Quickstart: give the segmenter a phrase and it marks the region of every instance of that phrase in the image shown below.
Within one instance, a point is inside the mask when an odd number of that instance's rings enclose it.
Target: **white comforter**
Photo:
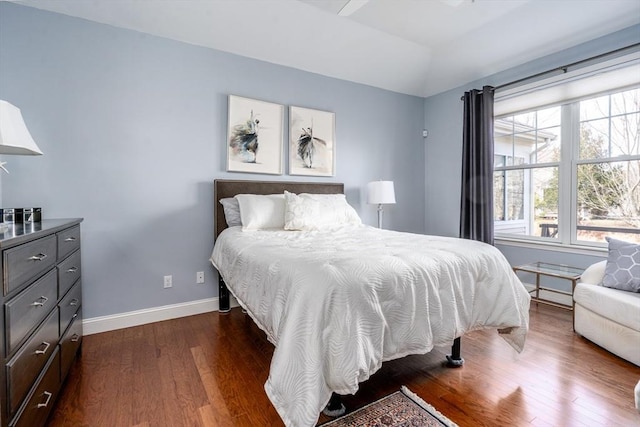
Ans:
[[[234,296],[275,346],[269,377],[265,385],[268,396],[287,426],[314,426],[332,391],[341,394],[355,394],[359,384],[380,368],[383,361],[429,352],[434,346],[451,345],[453,339],[475,329],[492,328],[508,329],[500,335],[519,352],[523,349],[528,325],[529,295],[502,254],[492,246],[475,241],[396,232],[361,226],[321,232],[281,231],[243,231],[238,226],[223,231],[216,241],[211,259]]]

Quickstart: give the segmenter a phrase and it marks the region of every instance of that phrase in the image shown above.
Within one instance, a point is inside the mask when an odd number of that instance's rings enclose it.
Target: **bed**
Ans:
[[[279,226],[244,230],[241,226],[228,227],[220,200],[238,196],[244,213],[249,210],[244,194],[265,195],[285,194],[288,219],[300,219],[289,207],[302,200],[338,200],[344,189],[343,184],[216,180],[214,186],[216,205],[216,239],[211,259],[220,276],[220,311],[229,310],[229,292],[275,346],[265,390],[286,426],[314,426],[322,410],[333,397],[356,393],[359,384],[379,369],[383,362],[413,354],[425,354],[437,346],[452,345],[451,364],[461,365],[460,336],[473,330],[493,328],[518,352],[522,351],[528,329],[529,295],[501,253],[492,246],[473,241],[382,230],[357,223],[347,211],[345,222],[332,227],[304,228],[288,231]],[[323,194],[328,196],[306,196],[299,193]]]

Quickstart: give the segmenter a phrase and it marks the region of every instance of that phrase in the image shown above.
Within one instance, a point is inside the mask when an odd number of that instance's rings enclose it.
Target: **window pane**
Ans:
[[[524,157],[521,157],[517,156],[513,158],[511,158],[509,159],[508,164],[511,165],[521,165],[525,163],[525,161]]]
[[[640,181],[640,160],[632,161],[588,164],[578,165],[578,187],[577,236],[578,240],[605,242],[606,235],[640,243],[640,193],[637,186]]]
[[[615,94],[611,95],[611,105],[612,115],[616,115],[636,112],[640,111],[640,89],[634,89],[628,91]]]
[[[609,119],[604,119],[602,120],[597,120],[581,123],[580,130],[580,159],[593,159],[609,157]]]
[[[534,223],[532,229],[532,235],[536,236],[557,238],[558,224],[558,179],[559,171],[558,167],[537,168],[531,171],[532,181],[532,197],[534,205]]]
[[[582,121],[596,119],[610,116],[609,115],[609,94],[601,97],[587,100],[580,102],[580,120]]]
[[[494,172],[494,209],[495,231],[499,234],[506,234],[557,238],[558,222],[558,167],[540,168]]]
[[[507,220],[518,220],[524,218],[524,171],[521,170],[506,171],[506,205],[507,213],[506,211]]]
[[[611,127],[611,157],[623,155],[636,155],[640,154],[640,113],[634,113],[618,116],[612,118]]]
[[[556,162],[560,161],[561,133],[561,127],[553,127],[540,131],[538,135],[538,140],[537,163],[543,163]]]
[[[534,164],[544,162],[560,162],[560,141],[561,129],[559,125],[561,121],[561,107],[554,107],[494,120],[494,149],[496,155],[505,155],[506,166],[510,166],[522,164]],[[542,123],[544,128],[539,127]]]
[[[513,116],[508,116],[510,117],[506,117],[499,119],[494,120],[494,133],[496,137],[503,135],[509,135],[513,133]]]
[[[522,132],[514,135],[514,152],[515,160],[510,164],[524,164],[535,163],[536,131],[530,131],[528,132]]]
[[[518,124],[526,127],[531,128],[535,127],[536,123],[536,113],[534,112],[531,112],[527,113],[521,114],[514,116],[514,121],[516,124],[516,128]]]
[[[496,163],[493,167],[504,166],[506,163],[506,156],[512,156],[513,152],[513,134],[502,134],[500,135],[496,133],[494,139],[494,152],[496,156],[502,156],[502,163]]]
[[[561,107],[559,106],[554,107],[538,111],[537,118],[537,127],[540,129],[551,127],[555,127],[560,126],[561,122]]]

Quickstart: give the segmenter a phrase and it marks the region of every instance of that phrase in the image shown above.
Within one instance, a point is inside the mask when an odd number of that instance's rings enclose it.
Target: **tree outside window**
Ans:
[[[577,170],[577,230],[578,240],[601,241],[613,230],[618,237],[640,242],[640,235],[636,233],[640,228],[640,89],[633,89],[580,102],[580,136],[579,159]]]

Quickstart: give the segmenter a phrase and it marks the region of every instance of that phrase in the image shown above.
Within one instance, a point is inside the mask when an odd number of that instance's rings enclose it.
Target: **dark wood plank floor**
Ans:
[[[263,391],[273,349],[259,329],[237,308],[228,314],[211,313],[88,336],[84,340],[82,357],[72,369],[50,420],[49,426],[281,426],[281,421]],[[380,371],[361,386],[357,394],[343,399],[352,410],[394,391],[405,385],[461,426],[639,426],[640,418],[634,407],[633,388],[640,379],[640,368],[613,355],[573,333],[570,312],[549,306],[533,305],[531,311],[531,328],[525,350],[519,355],[493,331],[476,331],[463,338],[462,344],[466,364],[460,369],[443,368],[442,362],[449,349],[437,349],[426,355],[409,357],[385,363]]]

